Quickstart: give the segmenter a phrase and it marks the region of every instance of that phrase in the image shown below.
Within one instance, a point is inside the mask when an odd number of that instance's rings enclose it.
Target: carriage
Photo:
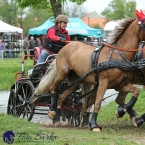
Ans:
[[[41,79],[45,74],[51,62],[55,59],[57,55],[55,54],[48,56],[44,63],[39,63],[41,64],[35,65],[36,61],[40,53],[39,47],[35,47],[34,50],[34,56],[30,55],[26,55],[22,57],[22,69],[20,72],[16,72],[14,75],[15,82],[11,87],[7,108],[7,114],[26,119],[26,120],[31,121],[33,117],[34,114],[45,115],[47,115],[51,101],[49,94],[39,94],[39,98],[36,102],[35,99],[30,97],[33,95],[35,89],[39,83]],[[75,126],[79,126],[80,124],[80,114],[82,106],[82,98],[84,97],[81,92],[79,86],[78,89],[69,96],[64,103],[62,109],[61,116],[61,120],[66,122],[69,124],[67,125]],[[25,57],[33,57],[33,63],[34,67],[28,71],[28,74],[25,74],[24,67]],[[67,80],[66,80],[61,83],[57,89],[57,91],[61,91],[62,90],[68,86],[68,84]]]

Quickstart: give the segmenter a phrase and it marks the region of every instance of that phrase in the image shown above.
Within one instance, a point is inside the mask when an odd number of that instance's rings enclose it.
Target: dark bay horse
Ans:
[[[43,82],[40,82],[35,92],[33,92],[37,94],[50,91],[51,97],[51,104],[49,109],[48,116],[52,119],[54,119],[56,112],[57,107],[61,108],[62,104],[66,98],[73,92],[74,92],[80,83],[85,82],[96,86],[96,97],[92,117],[89,123],[90,129],[93,131],[100,131],[101,127],[97,123],[97,116],[101,106],[102,99],[107,89],[114,89],[118,91],[125,92],[133,92],[133,96],[128,104],[123,106],[126,111],[130,111],[134,105],[136,101],[139,94],[139,90],[134,86],[128,83],[129,79],[124,82],[124,80],[128,74],[128,71],[116,67],[108,68],[100,72],[98,68],[92,69],[92,54],[94,51],[94,47],[84,44],[80,42],[71,42],[63,47],[58,54],[56,60],[56,67],[53,67],[53,73],[46,75],[47,78],[43,79]],[[118,28],[117,27],[112,36],[110,41],[112,45],[114,45],[118,48],[125,48],[121,51],[110,47],[106,45],[103,46],[98,57],[97,64],[100,64],[104,62],[111,62],[111,60],[120,60],[129,62],[133,62],[138,46],[141,41],[145,40],[145,26],[144,22],[145,16],[143,13],[136,10],[137,19],[126,18],[121,21]],[[70,84],[79,78],[83,78],[78,81],[72,86],[59,95],[56,91],[57,87],[60,83],[67,78]],[[71,74],[72,70],[76,74],[74,79]],[[44,80],[45,80],[45,86],[42,90],[43,84]]]
[[[139,69],[133,72],[132,75],[132,79],[130,81],[131,84],[143,85],[144,87],[145,83],[145,67],[141,68],[143,69]],[[134,111],[130,112],[129,113],[129,114],[132,120],[135,127],[138,127],[143,124],[144,121],[145,123],[145,113],[143,114],[139,117],[137,117],[135,110],[131,109]],[[119,92],[119,93],[115,101],[117,101],[115,102],[121,106],[124,106],[125,104],[125,100],[127,93],[123,92]],[[135,58],[138,59],[135,61],[138,61],[143,58],[144,60],[145,56],[145,51],[141,51],[140,55],[139,53],[139,58]],[[145,42],[142,42],[140,46],[141,49],[142,47],[145,48]]]

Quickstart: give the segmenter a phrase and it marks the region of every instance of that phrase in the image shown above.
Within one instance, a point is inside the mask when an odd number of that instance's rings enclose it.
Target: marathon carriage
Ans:
[[[22,59],[22,68],[21,72],[16,72],[14,76],[15,82],[11,87],[8,103],[7,108],[7,114],[26,119],[26,120],[31,121],[33,117],[34,114],[38,114],[47,115],[48,109],[50,105],[51,101],[50,97],[48,94],[44,95],[43,94],[39,94],[39,99],[35,102],[35,97],[33,98],[30,97],[33,95],[35,89],[39,83],[41,79],[45,74],[47,69],[52,61],[56,58],[56,54],[48,56],[44,63],[39,64],[34,66],[34,68],[29,70],[27,75],[24,70],[24,65],[25,57],[33,57],[34,61],[34,64],[36,64],[36,61],[40,53],[40,52],[39,48],[35,47],[34,52],[34,56],[30,55],[25,55]],[[78,89],[67,98],[63,105],[61,116],[62,121],[67,121],[69,126],[70,125],[75,126],[79,126],[80,124],[80,114],[82,106],[82,97],[83,97],[79,86]],[[67,80],[64,80],[59,86],[57,90],[57,91],[62,92],[60,91],[65,89],[63,88],[67,88],[68,84]]]

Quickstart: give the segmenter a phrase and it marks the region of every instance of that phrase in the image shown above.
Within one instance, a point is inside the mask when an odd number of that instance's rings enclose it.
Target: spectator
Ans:
[[[35,41],[33,36],[31,36],[29,41],[30,45],[30,49],[29,47],[30,51],[30,55],[34,55],[34,48],[36,44],[36,41]],[[29,57],[32,59],[34,57]]]
[[[4,45],[4,44],[0,38],[0,55],[3,61],[3,55],[5,46]]]
[[[42,44],[41,46],[41,42],[38,36],[36,39],[36,47],[37,47],[41,48]]]
[[[25,56],[26,55],[28,55],[28,53],[27,53],[30,46],[28,39],[28,37],[25,37],[23,44],[23,48]],[[27,59],[27,57],[24,58]]]

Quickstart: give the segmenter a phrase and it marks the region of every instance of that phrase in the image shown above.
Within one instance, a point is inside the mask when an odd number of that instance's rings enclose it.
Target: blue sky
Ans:
[[[105,9],[112,0],[86,0],[88,1],[84,2],[83,6],[85,7],[83,8],[86,8],[88,12],[96,11],[99,15],[104,9]],[[137,7],[136,7],[138,10],[143,9],[145,9],[145,2],[142,2],[145,0],[135,0],[137,4]]]

